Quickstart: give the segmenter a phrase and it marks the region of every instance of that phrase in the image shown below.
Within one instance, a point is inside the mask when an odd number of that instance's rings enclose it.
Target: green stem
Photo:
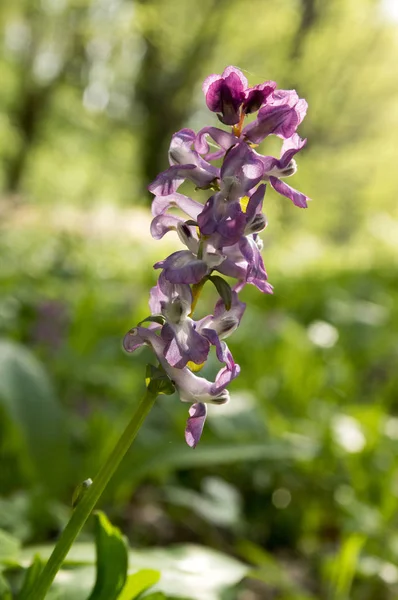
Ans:
[[[43,600],[73,543],[90,515],[106,486],[118,467],[131,445],[156,399],[157,394],[147,390],[132,418],[107,460],[101,468],[93,482],[79,502],[61,535],[33,590],[27,595],[26,600]]]

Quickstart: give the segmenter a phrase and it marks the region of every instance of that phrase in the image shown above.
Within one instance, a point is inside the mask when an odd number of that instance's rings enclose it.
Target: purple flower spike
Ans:
[[[200,440],[202,433],[207,414],[207,405],[203,403],[195,403],[190,407],[189,412],[189,416],[187,422],[185,433],[185,438],[186,442],[190,447],[195,448]]]
[[[215,74],[208,77],[204,82],[202,87],[208,108],[213,112],[222,113],[217,115],[221,122],[227,125],[234,125],[238,123],[240,118],[239,110],[245,99],[245,91],[248,85],[247,79],[240,70],[232,66],[228,66],[224,71],[221,76]]]
[[[212,126],[204,126],[197,135],[192,129],[181,129],[172,136],[168,154],[170,167],[156,177],[148,188],[153,194],[151,232],[154,239],[161,239],[168,231],[175,231],[186,249],[175,252],[155,264],[153,268],[162,270],[157,283],[151,290],[150,299],[151,316],[142,322],[150,322],[147,327],[139,326],[129,331],[123,341],[126,352],[133,352],[142,345],[150,346],[160,364],[160,371],[170,379],[183,402],[191,403],[184,438],[190,447],[196,447],[201,437],[207,413],[207,403],[223,404],[229,401],[228,385],[239,375],[240,370],[224,340],[235,331],[240,324],[246,305],[238,299],[238,293],[249,283],[264,293],[272,293],[261,253],[263,245],[258,233],[268,225],[262,210],[267,183],[280,194],[286,196],[298,207],[305,208],[309,198],[285,183],[283,179],[295,174],[297,168],[295,156],[307,143],[296,132],[307,112],[307,103],[293,90],[277,90],[275,81],[267,81],[249,88],[246,78],[238,68],[229,65],[221,75],[211,74],[203,83],[206,104],[223,124],[230,126],[228,131]],[[212,314],[194,322],[192,317],[201,289],[207,281],[213,283],[220,297]],[[270,135],[276,135],[284,140],[279,158],[261,155],[254,148]],[[207,360],[212,345],[221,365],[213,382],[196,374]],[[186,179],[202,190],[211,190],[204,204],[176,191]],[[258,111],[256,118],[244,127],[246,116]],[[236,280],[232,288],[218,273]],[[222,158],[220,169],[210,162]]]

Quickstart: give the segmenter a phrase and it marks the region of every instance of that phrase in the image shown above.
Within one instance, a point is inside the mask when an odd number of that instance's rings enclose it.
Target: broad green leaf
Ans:
[[[28,595],[34,588],[36,582],[42,570],[44,563],[39,555],[35,555],[31,564],[26,571],[22,587],[18,596],[18,600],[23,600],[28,597]]]
[[[42,366],[32,353],[22,346],[6,340],[0,340],[0,402],[20,435],[26,450],[26,454],[32,461],[35,467],[39,478],[53,488],[62,485],[62,477],[65,467],[65,444],[64,417],[55,396],[47,375]]]
[[[128,561],[127,544],[119,529],[115,527],[110,523],[105,514],[97,511],[96,516],[96,550],[97,554],[96,569],[96,582],[89,600],[115,600],[122,590],[126,582]]]
[[[20,544],[19,540],[14,537],[4,530],[0,530],[0,563],[6,564],[14,562],[18,557],[20,549]]]
[[[149,568],[158,569],[161,573],[161,579],[156,587],[168,596],[182,597],[194,600],[219,600],[222,590],[238,583],[248,573],[248,567],[236,559],[208,548],[195,545],[184,545],[162,549],[158,548],[143,551],[133,550],[129,551],[129,562],[130,568]]]
[[[159,571],[146,569],[144,569],[128,576],[126,583],[121,593],[118,598],[118,600],[132,600],[138,597],[143,592],[154,585],[159,581],[160,577]]]

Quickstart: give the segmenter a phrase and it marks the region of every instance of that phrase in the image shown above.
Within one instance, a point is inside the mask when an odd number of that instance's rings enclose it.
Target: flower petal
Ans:
[[[249,224],[254,220],[255,216],[261,213],[264,196],[265,195],[266,185],[262,183],[251,196],[247,205],[246,214],[247,223]]]
[[[240,142],[229,151],[222,165],[220,174],[222,183],[221,188],[222,193],[230,200],[238,199],[244,196],[262,179],[264,171],[263,162],[255,152],[244,142]]]
[[[304,118],[306,113],[307,105],[306,101],[298,97],[297,93],[293,90],[276,90],[269,99],[269,101],[260,109],[256,120],[251,123],[244,128],[242,133],[243,137],[252,142],[258,144],[271,134],[277,135],[286,139],[292,137],[297,128]]]
[[[154,268],[156,269],[160,268],[164,269],[164,273],[167,280],[172,283],[184,283],[188,284],[197,283],[208,273],[208,266],[204,261],[199,259],[188,250],[183,251],[178,251],[173,253],[169,257],[162,261],[155,263]]]
[[[307,208],[307,202],[309,199],[307,196],[291,187],[287,184],[279,179],[275,177],[271,176],[269,179],[272,186],[276,191],[282,195],[288,198],[298,207],[303,208]]]
[[[236,292],[237,291],[232,291],[232,300],[230,309],[227,310],[222,299],[217,302],[214,311],[214,315],[209,315],[197,323],[197,329],[201,334],[203,329],[210,329],[214,330],[220,339],[224,339],[233,333],[239,325],[247,304],[240,301]]]
[[[209,351],[209,341],[195,330],[193,319],[187,319],[180,324],[173,326],[167,323],[163,326],[161,334],[162,338],[166,343],[164,351],[164,355],[168,363],[173,367],[180,369],[186,366],[189,361],[199,365],[203,364],[207,359]]]
[[[178,208],[187,214],[190,218],[195,219],[199,213],[203,210],[203,205],[187,196],[186,196],[177,192],[169,195],[155,196],[152,202],[152,206],[151,208],[153,216],[157,216],[171,208]]]
[[[289,138],[284,140],[281,151],[281,157],[279,161],[278,167],[281,169],[286,168],[293,158],[307,143],[307,139],[303,139],[296,133]]]
[[[190,447],[195,448],[199,441],[202,435],[203,429],[207,414],[207,408],[206,404],[202,403],[195,403],[190,407],[185,432],[185,438],[186,442]]]
[[[178,188],[191,174],[196,169],[196,165],[192,164],[187,164],[185,165],[178,165],[172,166],[168,169],[160,173],[148,187],[148,190],[157,196],[168,196],[175,193]]]
[[[183,223],[185,221],[181,218],[173,215],[164,214],[160,214],[153,219],[150,226],[150,231],[153,238],[159,240],[169,231],[176,230],[179,223]]]
[[[259,109],[263,105],[270,94],[274,91],[276,87],[276,83],[273,81],[268,81],[261,84],[255,86],[246,90],[246,97],[245,101],[243,105],[243,111],[247,114],[253,113]]]
[[[207,106],[213,112],[220,113],[219,118],[224,124],[233,125],[239,122],[239,110],[241,105],[245,98],[245,91],[247,87],[247,81],[241,71],[235,67],[231,66],[226,68],[221,76],[211,75],[204,82],[202,88],[204,92]]]
[[[194,144],[195,150],[201,154],[209,153],[210,148],[206,136],[209,135],[220,147],[222,151],[222,155],[230,148],[240,140],[233,134],[215,127],[205,127],[198,132]],[[208,156],[206,160],[209,160]]]
[[[152,287],[150,294],[150,299],[149,303],[152,314],[164,314],[166,318],[168,317],[167,310],[167,305],[178,299],[178,301],[181,307],[180,318],[186,318],[191,311],[192,295],[190,286],[185,284],[175,284],[168,282],[163,271],[160,275],[156,286]]]

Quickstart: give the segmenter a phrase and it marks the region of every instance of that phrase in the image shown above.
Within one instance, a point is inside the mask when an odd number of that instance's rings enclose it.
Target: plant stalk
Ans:
[[[155,401],[158,394],[148,390],[141,401],[127,426],[110,455],[94,479],[92,484],[85,492],[74,510],[70,519],[58,540],[49,559],[34,586],[22,600],[44,600],[46,595],[70,548],[87,520],[108,483],[130,447]]]

